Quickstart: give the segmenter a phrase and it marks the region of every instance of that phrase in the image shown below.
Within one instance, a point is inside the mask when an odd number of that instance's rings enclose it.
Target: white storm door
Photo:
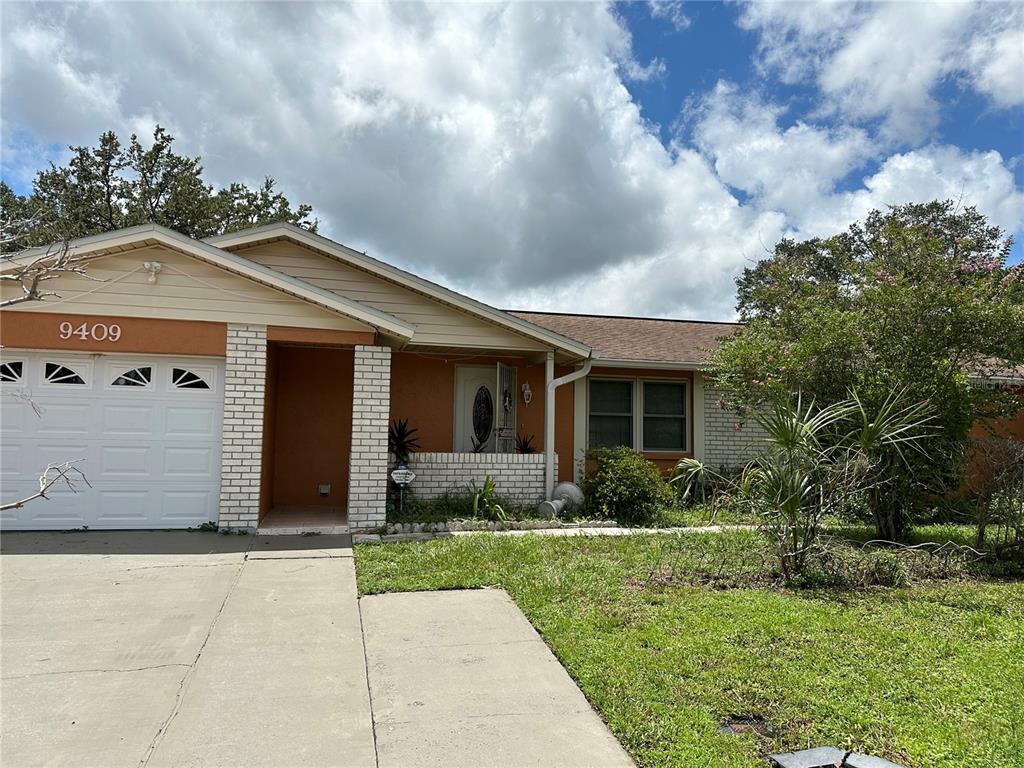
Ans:
[[[518,396],[517,385],[517,368],[498,362],[497,367],[497,389],[498,397],[496,407],[496,453],[516,453],[516,421]]]

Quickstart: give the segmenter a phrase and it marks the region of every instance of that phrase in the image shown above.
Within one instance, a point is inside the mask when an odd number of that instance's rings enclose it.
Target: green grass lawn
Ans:
[[[1024,745],[1024,583],[970,580],[932,582],[901,589],[789,591],[771,585],[771,561],[760,536],[749,531],[715,534],[577,538],[470,536],[435,541],[357,547],[357,577],[361,593],[501,586],[509,592],[640,765],[709,768],[763,765],[766,753],[829,743],[874,753],[915,768],[1019,767]],[[731,716],[761,717],[771,730],[767,735],[722,733],[718,726]]]

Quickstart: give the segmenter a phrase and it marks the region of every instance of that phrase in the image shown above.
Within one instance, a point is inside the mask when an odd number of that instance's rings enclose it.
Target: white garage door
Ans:
[[[77,459],[92,488],[80,484],[80,494],[58,488],[48,500],[38,499],[20,509],[4,512],[0,524],[4,529],[135,528],[181,528],[217,519],[220,469],[223,362],[214,359],[100,355],[88,353],[51,353],[4,350],[0,365],[0,396],[3,400],[0,433],[0,497],[5,503],[28,495],[38,488],[38,475],[48,464]]]

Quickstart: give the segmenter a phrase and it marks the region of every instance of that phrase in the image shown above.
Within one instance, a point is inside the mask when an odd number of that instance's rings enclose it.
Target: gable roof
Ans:
[[[512,314],[586,343],[593,347],[601,363],[635,363],[638,367],[646,363],[670,364],[674,367],[699,367],[705,362],[708,350],[717,348],[719,337],[732,335],[741,325],[737,323],[730,323],[562,313],[553,313],[509,310]]]
[[[146,224],[74,240],[69,245],[74,252],[98,257],[147,245],[162,245],[270,287],[292,296],[365,323],[387,334],[409,340],[416,329],[413,325],[378,309],[273,270],[221,249],[156,224]],[[23,251],[0,263],[0,271],[8,271],[25,262],[45,255],[49,249],[42,247]]]
[[[563,351],[574,357],[585,358],[592,354],[591,346],[583,341],[519,316],[493,307],[324,237],[291,224],[277,223],[209,238],[203,242],[227,250],[283,239],[302,245],[350,266],[391,282],[518,334],[538,341],[551,348]]]

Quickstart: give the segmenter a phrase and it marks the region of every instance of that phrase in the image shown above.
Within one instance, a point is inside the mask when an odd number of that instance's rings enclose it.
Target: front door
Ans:
[[[494,452],[496,442],[495,417],[497,405],[496,392],[497,378],[494,366],[459,366],[456,371],[455,449],[458,452]]]

